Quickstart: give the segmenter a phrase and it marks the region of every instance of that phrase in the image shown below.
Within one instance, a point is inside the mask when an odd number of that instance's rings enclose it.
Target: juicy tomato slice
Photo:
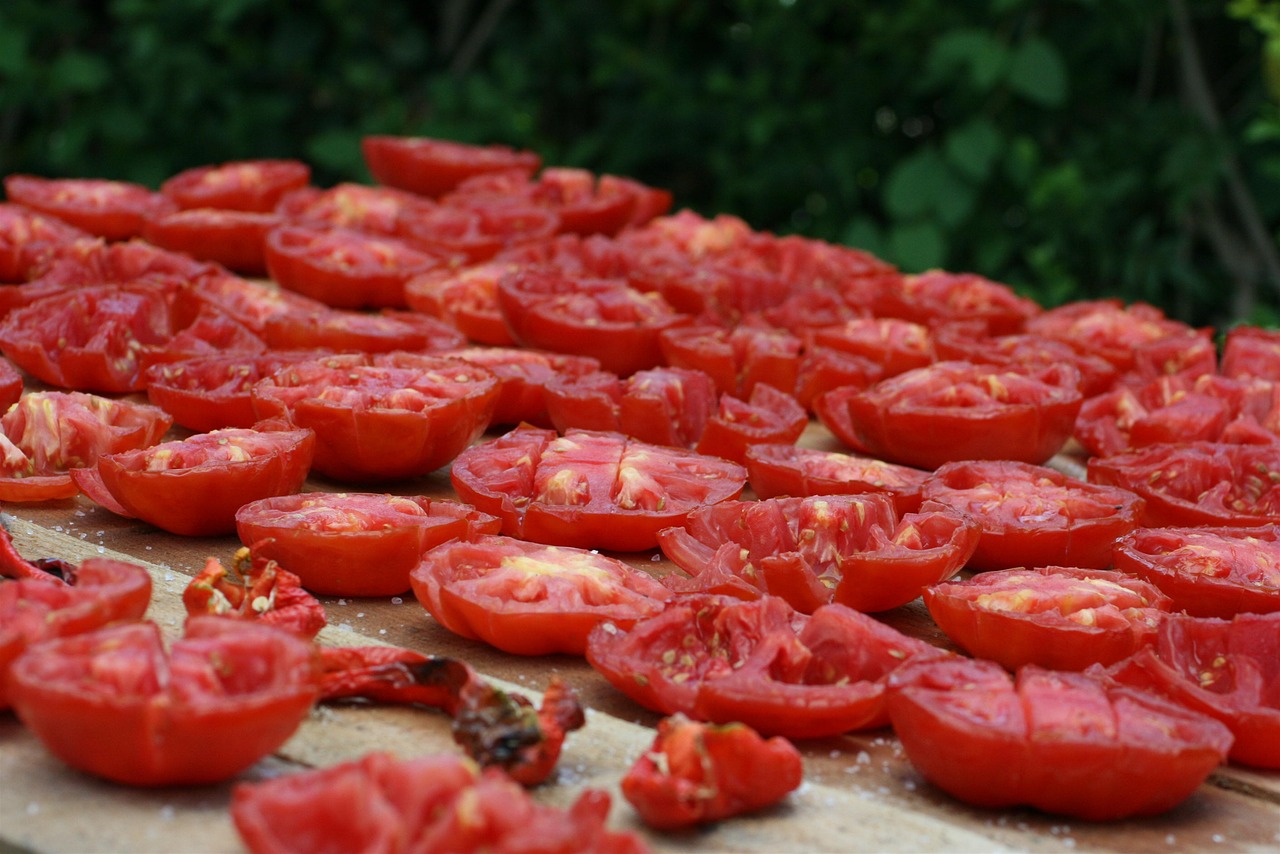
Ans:
[[[122,784],[142,786],[213,783],[236,775],[283,744],[307,715],[319,692],[312,644],[277,629],[202,616],[186,622],[185,635],[165,652],[158,627],[151,623],[135,623],[48,642],[28,650],[12,667],[9,684],[14,710],[53,755],[75,768]]]
[[[447,629],[464,637],[479,639],[503,651],[520,655],[583,654],[590,631],[604,620],[625,628],[660,611],[669,591],[650,575],[617,559],[582,549],[542,545],[505,537],[485,537],[472,542],[454,541],[427,551],[410,576],[415,595],[426,610]]]
[[[806,349],[799,362],[795,386],[795,394],[798,401],[810,412],[816,410],[816,400],[827,392],[843,387],[865,389],[883,378],[883,369],[877,364],[863,357],[827,347],[815,346]]]
[[[731,723],[719,726],[695,722],[680,714],[661,720],[652,746],[634,762],[620,782],[622,794],[648,826],[666,830],[685,828],[755,811],[775,804],[801,784],[803,771],[802,756],[788,740],[776,736],[766,740],[745,724]]]
[[[1120,682],[1139,688],[1159,691],[1182,705],[1222,721],[1235,736],[1229,756],[1232,761],[1263,768],[1280,768],[1280,643],[1280,612],[1262,615],[1240,614],[1229,620],[1174,614],[1163,621],[1154,646],[1110,669],[1106,675]]]
[[[764,383],[789,393],[796,388],[803,340],[787,331],[743,326],[728,330],[717,327],[699,325],[664,330],[660,337],[660,346],[666,362],[671,366],[700,370],[713,377],[718,392],[743,397],[749,395],[757,384]]]
[[[362,138],[361,150],[370,172],[378,183],[430,197],[437,197],[454,189],[465,180],[483,174],[513,170],[527,176],[541,168],[541,157],[535,152],[498,145],[480,145],[423,137],[373,135]]]
[[[1274,525],[1253,528],[1174,527],[1162,528],[1140,528],[1116,541],[1114,553],[1115,568],[1152,583],[1173,599],[1176,607],[1194,616],[1228,618],[1242,612],[1266,613],[1280,611],[1280,533]]]
[[[1071,302],[1046,311],[1028,321],[1025,331],[1062,341],[1086,353],[1102,356],[1122,372],[1133,369],[1137,352],[1165,337],[1195,335],[1195,330],[1186,324],[1167,318],[1162,311],[1146,303],[1125,304],[1114,298]]]
[[[236,513],[236,530],[241,542],[300,578],[305,589],[326,596],[392,596],[410,590],[409,575],[425,552],[450,540],[471,540],[483,534],[496,534],[501,523],[495,518],[452,500],[370,493],[312,492],[264,498],[246,503]]]
[[[440,354],[486,367],[499,379],[499,394],[489,425],[515,425],[525,422],[538,426],[549,427],[551,420],[548,413],[547,386],[559,380],[571,381],[599,371],[599,362],[587,357],[508,347],[470,347]]]
[[[620,432],[644,442],[690,448],[698,443],[715,411],[716,395],[711,378],[699,371],[676,368],[655,368],[636,372],[624,380],[604,370],[575,378],[560,378],[547,383],[545,396],[547,416],[557,430],[582,429]]]
[[[56,217],[47,215],[26,206],[9,202],[0,202],[0,283],[14,283],[28,281],[33,275],[36,259],[50,247],[88,237],[88,233]]]
[[[450,323],[475,343],[503,347],[514,346],[515,341],[502,316],[497,297],[498,280],[515,268],[509,262],[490,262],[456,269],[443,268],[416,275],[405,283],[405,299],[409,308]]]
[[[231,620],[250,621],[271,625],[306,639],[313,639],[327,624],[327,616],[322,605],[313,595],[302,588],[300,578],[248,546],[235,551],[232,567],[228,569],[216,557],[209,557],[203,569],[192,578],[182,593],[182,602],[189,618],[202,615],[212,615]]]
[[[471,447],[459,454],[451,469],[451,482],[463,500],[503,520],[503,534],[546,544],[633,552],[656,547],[658,530],[682,523],[695,508],[737,497],[745,486],[745,470],[738,464],[684,450],[647,444],[617,433],[570,431],[561,438],[555,431],[521,426],[501,437]]]
[[[544,169],[536,179],[521,171],[494,172],[471,178],[460,184],[444,201],[454,204],[499,204],[510,200],[547,207],[557,214],[562,232],[583,235],[615,235],[632,221],[640,196],[637,192],[638,183],[606,178],[584,169],[556,167]]]
[[[462,346],[465,342],[463,335],[450,325],[418,313],[385,309],[378,313],[336,309],[326,309],[315,313],[285,312],[266,319],[263,336],[271,347],[289,349],[324,349],[336,351],[385,352],[404,350],[423,352],[447,350]]]
[[[1173,601],[1152,584],[1106,570],[1047,566],[1034,569],[1018,568],[982,573],[970,579],[945,582],[925,589],[924,600],[931,615],[950,639],[971,655],[995,661],[1011,671],[1030,663],[1051,669],[1080,671],[1092,664],[1109,665],[1152,643],[1161,620],[1172,608]]]
[[[500,204],[480,204],[469,206],[464,203],[417,208],[400,218],[396,233],[410,242],[441,254],[463,256],[470,264],[486,262],[508,247],[548,240],[558,232],[561,224],[559,215],[554,210],[506,201]]]
[[[962,801],[988,809],[1027,805],[1052,813],[1096,821],[1159,814],[1184,801],[1223,760],[1231,742],[1230,732],[1219,722],[1144,691],[1112,686],[1085,675],[1026,666],[1014,677],[992,662],[953,657],[908,663],[890,675],[887,703],[893,727],[913,765],[932,783]]]
[[[994,336],[989,336],[984,330],[976,330],[970,323],[958,322],[945,324],[932,330],[933,348],[939,360],[953,360],[1039,368],[1046,368],[1056,364],[1070,364],[1078,370],[1081,377],[1080,388],[1086,399],[1109,390],[1118,378],[1120,372],[1111,362],[1099,355],[1082,352],[1064,341],[1042,335],[1028,333]]]
[[[338,228],[323,228],[301,225],[284,225],[270,232],[264,244],[266,262],[271,278],[284,288],[322,302],[333,308],[407,308],[404,292],[405,283],[414,276],[438,267],[452,265],[453,259],[416,248],[397,238]]]
[[[709,418],[695,447],[699,452],[718,456],[744,464],[748,450],[755,445],[774,443],[796,443],[809,423],[808,413],[791,394],[767,384],[759,384],[753,388],[749,399],[744,401],[728,395],[721,395],[717,412]]]
[[[1140,522],[1145,526],[1251,526],[1280,523],[1280,443],[1249,445],[1218,442],[1190,442],[1173,444],[1161,444],[1105,458],[1090,458],[1087,469],[1089,482],[1119,486],[1138,494],[1147,502]]]
[[[397,234],[402,218],[420,209],[434,207],[433,203],[419,195],[387,187],[342,182],[324,190],[309,187],[291,192],[280,200],[274,211],[292,223],[322,228],[351,229],[376,235],[393,236]]]
[[[498,304],[513,338],[523,346],[596,358],[604,369],[623,377],[663,363],[658,339],[663,330],[688,323],[690,318],[678,314],[659,295],[639,293],[620,279],[599,279],[542,270],[527,269],[505,275],[498,283]]]
[[[882,376],[887,377],[925,366],[935,361],[932,333],[927,326],[898,318],[882,317],[878,318],[855,318],[840,325],[816,329],[809,333],[810,346],[828,347],[867,358],[882,367]]]
[[[1137,527],[1145,502],[1127,489],[1084,482],[1049,468],[1010,461],[962,461],[945,464],[923,483],[921,495],[971,515],[981,526],[981,539],[967,566],[976,571],[1059,563],[1067,566],[1103,569],[1111,566],[1113,542]]]
[[[290,365],[256,383],[251,392],[255,411],[263,418],[281,417],[316,433],[315,471],[342,482],[401,480],[428,474],[446,464],[480,436],[489,422],[498,394],[498,379],[484,367],[434,355],[398,351],[389,353],[335,355]]]
[[[880,316],[901,318],[928,325],[960,320],[977,320],[985,323],[990,335],[1001,335],[1021,332],[1026,324],[1041,313],[1040,307],[1032,300],[1019,296],[1008,286],[971,273],[955,273],[938,270],[932,270],[920,274],[891,277],[892,286],[880,288],[873,313]]]
[[[144,521],[169,532],[186,536],[217,536],[235,531],[235,512],[250,500],[299,491],[307,476],[315,447],[315,435],[308,429],[277,429],[272,425],[263,425],[264,429],[227,428],[134,451],[100,456],[95,467],[73,470],[72,477],[87,495],[112,510]]]
[[[4,357],[0,357],[0,413],[4,413],[21,398],[24,387],[23,375],[14,364]]]
[[[664,554],[694,578],[666,580],[675,589],[727,592],[745,599],[770,594],[783,598],[796,610],[809,613],[833,600],[865,612],[895,608],[916,598],[926,586],[956,574],[970,556],[979,536],[976,522],[937,504],[922,505],[921,512],[899,517],[887,495],[867,494],[763,499],[752,502],[731,501],[692,512],[683,528],[667,528],[658,535]]]
[[[930,475],[924,471],[871,458],[786,444],[765,444],[752,445],[747,449],[745,462],[751,487],[757,497],[762,499],[786,496],[808,496],[846,494],[884,493],[890,496],[898,513],[905,514],[918,510],[921,500],[921,486]]]
[[[1006,459],[1041,464],[1058,452],[1070,436],[1082,401],[1075,369],[1064,365],[1028,373],[999,366],[960,362],[939,362],[881,381],[869,389],[847,396],[848,415],[860,444],[876,456],[901,464],[932,469],[955,459]]]
[[[247,275],[264,276],[267,271],[263,246],[268,233],[284,222],[277,214],[204,207],[170,212],[147,218],[140,234],[145,240],[171,251],[181,252],[199,260],[214,262],[230,270]]]
[[[934,648],[841,605],[826,605],[810,617],[795,612],[783,600],[769,596],[750,602],[724,596],[693,594],[671,597],[661,614],[637,622],[629,631],[605,622],[590,633],[586,660],[618,689],[644,707],[666,714],[683,713],[695,719],[720,723],[742,722],[761,733],[796,738],[819,738],[886,724],[883,691],[886,675],[912,656],[939,654]]]
[[[308,315],[329,310],[324,303],[272,285],[227,274],[200,277],[197,286],[179,291],[176,297],[176,310],[181,318],[195,317],[203,306],[211,306],[229,315],[257,334],[263,334],[268,320],[281,314],[295,312]]]
[[[1280,381],[1280,330],[1243,325],[1234,327],[1227,331],[1222,356],[1220,371],[1225,376],[1235,378],[1255,377],[1272,381]]]
[[[311,175],[310,167],[304,162],[291,159],[255,159],[197,166],[175,174],[160,185],[160,192],[182,209],[196,209],[203,208],[262,213],[271,213],[285,194],[308,185]]]
[[[635,834],[606,828],[611,798],[604,790],[585,789],[568,809],[543,805],[497,768],[480,773],[475,764],[456,754],[397,759],[377,751],[355,761],[238,786],[233,791],[231,815],[243,843],[254,854],[298,852],[390,851],[403,849],[408,839],[425,851],[516,851],[536,839],[537,850],[549,854],[574,854],[591,851],[643,854],[649,849]]]
[[[4,178],[3,184],[8,200],[57,218],[90,234],[114,241],[138,237],[147,217],[173,208],[173,203],[164,196],[142,185],[129,182],[103,179],[46,178],[29,175],[12,174]]]

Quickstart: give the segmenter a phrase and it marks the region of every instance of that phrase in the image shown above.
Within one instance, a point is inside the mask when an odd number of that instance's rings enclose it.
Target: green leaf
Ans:
[[[931,221],[924,220],[896,225],[890,232],[888,241],[889,249],[888,255],[890,260],[907,272],[918,272],[944,266],[947,253],[947,238],[941,229]]]
[[[926,148],[897,163],[885,180],[884,201],[888,211],[895,219],[908,219],[927,213],[935,207],[939,185],[949,178],[947,165],[933,148]]]
[[[944,151],[947,161],[967,177],[979,183],[986,179],[1004,146],[1004,139],[994,124],[984,117],[979,116],[947,135],[944,145]]]
[[[882,256],[886,253],[885,238],[882,229],[872,218],[865,216],[857,216],[845,229],[840,242],[845,245],[864,250],[878,256]]]
[[[972,82],[981,91],[990,90],[1000,79],[1008,60],[1006,47],[987,31],[975,28],[958,28],[948,32],[934,42],[926,59],[926,71],[931,79],[945,82],[959,71],[967,71]]]
[[[105,61],[97,56],[77,51],[62,53],[54,62],[50,70],[51,85],[56,91],[66,93],[91,93],[103,89],[110,79],[110,70]]]
[[[1068,81],[1066,67],[1060,52],[1053,44],[1040,37],[1032,37],[1016,46],[1011,55],[1005,79],[1012,90],[1029,100],[1048,107],[1060,106],[1066,99]]]
[[[28,33],[16,29],[0,28],[0,75],[7,76],[17,76],[25,70],[30,60],[28,56]]]

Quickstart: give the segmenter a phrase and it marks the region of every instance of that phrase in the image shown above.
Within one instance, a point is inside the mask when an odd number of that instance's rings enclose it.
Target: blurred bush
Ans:
[[[805,234],[867,248],[912,271],[934,266],[982,272],[1049,304],[1098,294],[1150,301],[1192,322],[1277,321],[1280,312],[1280,0],[966,0],[619,0],[605,4],[581,0],[437,0],[427,3],[259,0],[5,0],[0,5],[0,171],[125,178],[153,184],[187,166],[249,157],[290,156],[308,160],[321,183],[367,179],[357,143],[367,133],[415,134],[532,147],[553,163],[629,175],[674,190],[679,207],[738,214],[759,229]]]

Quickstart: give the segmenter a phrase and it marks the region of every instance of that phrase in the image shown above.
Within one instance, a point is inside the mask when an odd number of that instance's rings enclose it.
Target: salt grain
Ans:
[[[29,802],[26,807],[26,811],[28,815],[37,815],[40,811],[40,805],[36,802]]]
[[[402,597],[397,596],[391,598],[391,603],[394,605],[400,605],[404,601]]]

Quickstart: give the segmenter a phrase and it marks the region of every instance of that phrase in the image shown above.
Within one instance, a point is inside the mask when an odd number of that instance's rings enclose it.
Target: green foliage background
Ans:
[[[901,0],[889,3],[860,0],[435,0],[427,2],[244,0],[7,0],[0,4],[0,172],[123,178],[153,184],[188,166],[250,157],[291,156],[313,163],[319,183],[367,179],[357,143],[367,133],[415,134],[532,147],[552,163],[630,175],[675,191],[678,206],[740,215],[757,228],[815,236],[867,248],[912,271],[936,266],[981,272],[1050,304],[1099,294],[1153,302],[1177,316],[1200,323],[1280,320],[1280,0]]]

